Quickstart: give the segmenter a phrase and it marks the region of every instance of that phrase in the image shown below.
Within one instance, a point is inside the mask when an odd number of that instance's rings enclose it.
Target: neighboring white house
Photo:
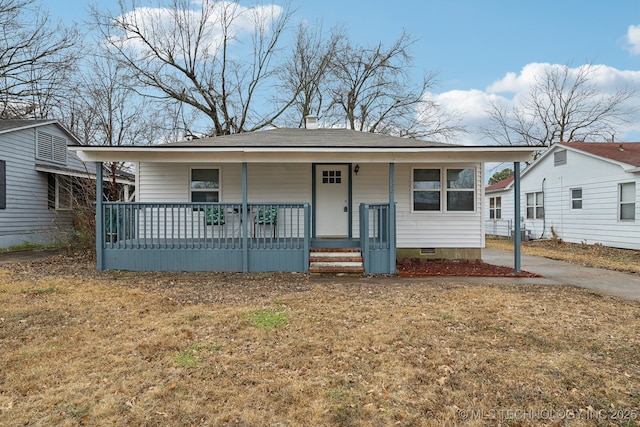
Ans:
[[[534,239],[557,237],[567,242],[592,244],[599,243],[607,246],[640,250],[640,226],[637,207],[640,191],[640,143],[567,142],[555,144],[531,165],[521,173],[521,225],[527,237]],[[485,231],[487,235],[509,236],[513,227],[513,181],[506,180],[485,188]]]
[[[309,271],[309,248],[361,248],[366,272],[387,273],[395,271],[395,258],[446,258],[479,259],[484,245],[483,210],[484,161],[524,161],[531,159],[535,150],[530,147],[475,147],[436,143],[341,129],[309,129],[276,129],[153,146],[131,147],[73,147],[84,161],[127,161],[136,163],[136,203],[122,205],[104,204],[98,208],[98,225],[105,224],[105,241],[98,245],[98,268],[145,270]]]
[[[513,231],[514,211],[514,200],[512,187],[515,178],[512,176],[485,187],[485,234],[497,237],[511,237]]]

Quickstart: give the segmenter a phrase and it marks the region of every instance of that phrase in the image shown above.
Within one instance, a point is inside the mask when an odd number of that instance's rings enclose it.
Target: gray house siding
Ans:
[[[69,145],[69,136],[56,123],[0,133],[0,159],[5,164],[5,207],[0,210],[0,247],[8,247],[26,242],[37,243],[49,243],[57,239],[72,228],[73,218],[71,210],[57,210],[48,208],[48,191],[49,173],[35,170],[44,167],[71,169],[79,172],[85,170],[84,164],[71,152],[66,152],[66,164],[36,159],[36,139],[39,131],[55,137],[64,138]]]

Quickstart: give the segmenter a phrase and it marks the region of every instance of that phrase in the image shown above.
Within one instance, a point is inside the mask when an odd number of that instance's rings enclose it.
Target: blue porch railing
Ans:
[[[395,233],[395,205],[385,204],[361,204],[359,212],[360,217],[360,243],[364,264],[365,274],[394,274],[396,270]]]
[[[98,246],[99,267],[106,269],[171,271],[288,271],[308,272],[310,235],[310,210],[308,204],[274,203],[256,203],[246,204],[246,214],[241,203],[145,203],[103,202],[98,236],[104,236],[102,245]]]

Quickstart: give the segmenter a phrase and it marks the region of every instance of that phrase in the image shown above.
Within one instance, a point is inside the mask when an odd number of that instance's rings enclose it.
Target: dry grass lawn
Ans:
[[[510,284],[463,284],[452,278],[316,278],[298,274],[217,274],[94,272],[92,259],[59,256],[42,261],[0,268],[0,425],[229,426],[429,426],[640,425],[640,304],[576,288]]]
[[[545,239],[522,242],[521,251],[525,254],[566,261],[590,267],[594,267],[640,274],[640,251],[607,247],[599,244],[582,244],[568,243],[558,239]],[[491,239],[487,238],[486,243],[487,247],[509,250],[513,250],[513,243],[506,239]]]

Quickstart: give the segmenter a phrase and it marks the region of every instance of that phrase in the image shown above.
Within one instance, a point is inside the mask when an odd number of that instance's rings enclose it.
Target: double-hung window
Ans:
[[[501,219],[501,198],[502,197],[499,196],[495,197],[490,197],[489,202],[490,200],[489,213],[490,219]]]
[[[417,169],[413,169],[412,182],[413,211],[442,211],[443,204],[446,211],[474,211],[475,207],[475,168],[451,169]],[[446,180],[446,187],[443,188],[443,179]]]
[[[544,197],[543,192],[533,192],[531,193],[526,193],[526,219],[544,219]]]
[[[72,189],[72,182],[70,177],[54,174],[48,174],[48,208],[55,210],[71,210],[73,197]]]
[[[441,211],[441,169],[413,169],[413,211]]]
[[[192,169],[191,172],[190,182],[191,202],[199,202],[214,203],[220,201],[220,173],[219,169]]]
[[[463,169],[446,169],[447,181],[447,211],[474,211],[474,206],[475,168],[467,168]]]
[[[623,183],[619,185],[619,220],[624,221],[635,221],[635,209],[636,189],[636,185],[634,181],[629,183]]]
[[[571,193],[571,209],[574,210],[578,210],[582,209],[583,198],[582,197],[582,189],[580,188],[570,189]]]

